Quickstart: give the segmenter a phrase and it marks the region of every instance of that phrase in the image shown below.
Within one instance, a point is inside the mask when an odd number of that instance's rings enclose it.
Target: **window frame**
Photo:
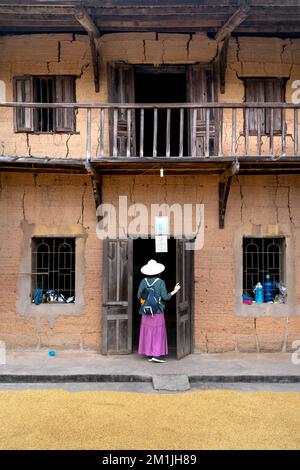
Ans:
[[[245,258],[245,240],[262,240],[262,246],[268,246],[268,243],[263,241],[270,240],[275,240],[279,241],[280,247],[281,252],[279,254],[278,269],[278,273],[281,282],[286,283],[286,238],[283,236],[244,236],[242,241],[243,261],[243,273],[242,288],[243,292],[255,288],[254,284],[251,288],[244,284],[245,278],[245,269],[247,269],[244,262]],[[273,268],[267,270],[263,259],[261,264],[264,269],[257,269],[257,273],[253,275],[258,277],[258,282],[261,282],[262,285],[266,274],[270,274],[271,278],[274,278],[275,274],[270,271],[275,269]],[[258,256],[263,256],[263,252],[258,251]],[[254,297],[253,292],[251,292],[253,297]],[[260,262],[259,265],[260,268]]]
[[[71,250],[72,262],[69,271],[71,272],[66,274],[71,276],[70,286],[70,292],[72,292],[69,297],[73,296],[76,301],[76,236],[33,236],[31,239],[31,296],[33,300],[35,288],[39,287],[38,275],[45,275],[46,278],[46,272],[33,272],[38,268],[37,249],[34,250],[39,244],[44,243],[44,240],[49,240],[49,245],[55,248],[59,248],[62,244],[69,243],[72,239],[72,252]],[[43,289],[44,293],[48,290],[55,290],[60,294],[67,289],[59,289],[59,280],[57,289],[55,285],[49,285],[51,282],[50,278],[52,275],[53,281],[52,279],[53,284],[56,271],[57,273],[57,278],[63,274],[58,271],[59,259],[55,260],[55,253],[50,250],[49,261],[51,264],[48,269],[47,280],[48,287]],[[57,247],[53,239],[60,240],[66,240]],[[42,267],[41,270],[46,269]],[[41,302],[44,304],[48,302]],[[53,302],[57,304],[60,302]]]
[[[267,101],[267,82],[272,80],[276,80],[280,84],[280,88],[281,100],[277,103],[286,103],[286,86],[288,79],[287,77],[280,77],[252,76],[248,76],[242,78],[244,86],[244,103],[253,102],[252,100],[248,100],[247,95],[248,89],[247,84],[250,80],[261,81],[263,85],[263,101],[257,101],[257,103],[269,103],[272,101]],[[270,130],[268,130],[267,126],[268,120],[269,122],[268,113],[271,111],[267,109],[263,109],[259,110],[263,115],[263,122],[260,123],[260,133],[258,130],[258,122],[256,122],[256,129],[252,130],[249,129],[249,136],[256,136],[259,134],[262,136],[270,136],[271,134]],[[282,136],[282,120],[285,116],[282,110],[278,109],[277,112],[281,111],[280,112],[281,125],[279,129],[274,129],[273,134],[275,136]],[[246,110],[244,110],[244,136],[246,133],[245,127],[246,119]],[[286,121],[284,125],[286,126]]]
[[[18,121],[18,113],[21,108],[14,108],[14,133],[31,133],[37,135],[44,134],[48,135],[59,134],[77,134],[76,127],[76,114],[75,109],[65,108],[55,108],[53,114],[53,130],[49,131],[42,131],[37,129],[37,114],[35,110],[40,108],[27,108],[30,112],[30,118],[31,124],[28,128],[22,127]],[[15,102],[23,102],[18,99],[17,82],[23,80],[30,80],[31,84],[30,96],[31,96],[31,101],[34,102],[35,90],[35,79],[41,78],[50,79],[52,78],[54,82],[53,89],[53,104],[57,103],[57,81],[63,78],[72,80],[72,89],[70,93],[72,96],[72,101],[65,101],[68,102],[72,102],[76,103],[76,76],[71,74],[62,75],[62,74],[47,75],[41,74],[39,75],[31,75],[13,76],[13,97]],[[57,122],[58,118],[57,117],[59,112],[69,112],[71,116],[71,124],[70,128],[58,128]]]

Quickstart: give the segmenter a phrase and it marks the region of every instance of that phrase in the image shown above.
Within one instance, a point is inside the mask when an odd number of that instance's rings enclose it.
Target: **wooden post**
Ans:
[[[270,156],[274,156],[274,110],[273,107],[270,111]]]
[[[210,131],[210,108],[207,108],[206,111],[206,128],[205,145],[205,157],[208,158],[209,156],[209,149]]]
[[[91,158],[91,110],[89,107],[87,110],[87,121],[86,140],[86,159],[89,161]]]
[[[157,155],[157,133],[158,115],[158,109],[156,108],[154,108],[154,122],[153,139],[153,157],[156,157]]]
[[[218,113],[219,117],[218,128],[218,156],[221,157],[222,157],[223,151],[223,141],[222,143],[223,135],[223,109],[221,108]]]
[[[235,155],[236,155],[236,149],[237,151],[236,144],[236,119],[237,117],[236,108],[233,108],[232,111],[232,154]]]
[[[170,157],[170,134],[171,126],[171,110],[169,109],[167,109],[167,114],[166,131],[166,157]]]
[[[298,110],[296,107],[294,110],[294,156],[298,156],[299,147],[298,130]]]
[[[127,138],[126,155],[128,157],[130,157],[131,153],[131,109],[127,109]]]
[[[192,122],[192,140],[191,144],[192,148],[192,156],[195,157],[196,155],[196,136],[197,118],[197,109],[195,108],[194,107],[192,117],[193,115]]]
[[[100,112],[100,149],[99,147],[100,152],[100,156],[103,157],[104,155],[104,132],[105,126],[104,128],[105,113],[104,109],[101,109]]]
[[[180,108],[180,127],[179,144],[179,156],[182,157],[183,155],[183,146],[184,128],[184,109],[182,108]]]
[[[117,147],[118,121],[118,109],[114,109],[113,112],[113,156],[116,157],[118,156],[117,151]]]
[[[142,158],[144,154],[144,109],[141,109],[140,112],[140,157]]]
[[[249,151],[249,110],[247,107],[245,110],[245,148],[245,155],[247,158]]]
[[[282,135],[282,156],[285,156],[286,152],[286,115],[285,110],[286,109],[282,108],[281,113]]]

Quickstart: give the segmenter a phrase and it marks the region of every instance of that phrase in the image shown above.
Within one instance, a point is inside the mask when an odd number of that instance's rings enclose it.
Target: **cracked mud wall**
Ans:
[[[107,65],[110,61],[120,61],[132,64],[172,64],[213,63],[218,53],[218,44],[204,33],[188,34],[144,33],[125,33],[105,34],[98,41],[98,48],[100,56],[100,93],[95,93],[89,43],[87,36],[82,35],[60,34],[5,36],[0,39],[1,54],[0,59],[0,80],[6,84],[6,101],[13,101],[12,77],[27,74],[43,75],[54,74],[73,74],[77,77],[76,84],[76,101],[81,102],[108,102]],[[291,101],[291,96],[294,90],[290,87],[293,81],[300,78],[300,39],[259,38],[242,37],[230,39],[228,51],[228,65],[226,75],[226,93],[218,97],[220,102],[243,102],[244,95],[243,77],[285,77],[287,81],[286,101]],[[79,110],[76,117],[77,126],[75,134],[13,134],[13,110],[0,109],[0,155],[15,156],[36,156],[85,158],[85,140],[86,114],[85,110]],[[96,154],[98,149],[99,113],[95,111],[92,115],[92,154]],[[231,148],[231,113],[224,111],[224,150]],[[243,132],[243,115],[239,110],[237,123],[238,151],[242,151],[244,143]],[[293,134],[293,114],[287,111],[287,134]],[[268,140],[262,136],[262,153],[268,153]],[[250,138],[250,152],[256,153],[256,138]],[[287,154],[292,150],[292,138],[287,135]],[[280,139],[275,137],[275,154],[280,153]],[[106,127],[105,150],[108,154],[108,130],[106,113]]]
[[[84,349],[99,350],[101,335],[101,318],[100,313],[101,297],[102,243],[96,236],[96,222],[94,201],[89,177],[60,175],[24,175],[20,173],[1,173],[0,218],[2,222],[0,230],[0,257],[1,261],[0,280],[0,296],[1,300],[0,311],[0,339],[5,341],[8,348],[37,349],[48,347],[71,349]],[[81,263],[76,265],[76,284],[82,292],[82,298],[77,297],[75,304],[53,305],[42,304],[38,306],[30,303],[30,240],[32,235],[51,236],[76,236],[76,256],[81,258]]]
[[[228,201],[224,230],[220,230],[218,224],[218,178],[214,176],[168,176],[161,178],[157,176],[118,177],[114,176],[104,178],[103,192],[105,200],[117,204],[119,195],[128,195],[128,205],[135,202],[144,203],[150,211],[150,204],[203,203],[205,228],[203,249],[195,252],[195,347],[197,351],[212,352],[239,351],[246,352],[291,351],[293,340],[300,339],[300,204],[300,176],[260,176],[234,177]],[[279,224],[287,235],[292,234],[294,241],[295,282],[290,288],[295,290],[295,307],[291,307],[289,316],[253,316],[250,308],[248,317],[237,315],[235,300],[237,288],[235,258],[235,240],[242,227],[249,224],[257,230],[263,229],[276,231]],[[172,290],[173,286],[167,284],[168,289]]]

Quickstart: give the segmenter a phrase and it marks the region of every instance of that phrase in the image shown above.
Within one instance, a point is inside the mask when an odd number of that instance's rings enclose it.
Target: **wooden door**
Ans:
[[[211,109],[209,113],[209,140],[208,145],[206,140],[207,130],[206,124],[207,118],[207,113],[205,109],[199,109],[196,114],[196,124],[194,128],[194,113],[192,108],[189,113],[189,153],[191,156],[202,157],[208,156],[213,154],[217,155],[218,115],[217,109]],[[187,101],[194,103],[203,104],[217,101],[217,92],[214,68],[210,65],[194,64],[196,65],[189,65],[187,69]]]
[[[118,240],[106,239],[104,243],[103,278],[103,327],[102,354],[127,354],[132,352],[132,269],[133,265],[132,252],[132,239]]]
[[[176,280],[180,283],[181,287],[180,291],[176,294],[176,311],[177,333],[177,360],[191,353],[193,349],[193,321],[192,316],[193,300],[194,274],[193,259],[194,251],[186,250],[186,246],[187,240],[179,239],[176,242]]]
[[[110,63],[108,70],[108,78],[109,100],[113,103],[135,103],[134,75],[134,70],[133,65],[121,63]],[[118,119],[117,128],[117,156],[123,157],[127,155],[128,123],[130,123],[130,156],[136,156],[135,114],[134,110],[120,109],[117,114]],[[110,139],[110,149],[111,155],[113,155],[114,139],[114,114],[112,110],[109,117]]]

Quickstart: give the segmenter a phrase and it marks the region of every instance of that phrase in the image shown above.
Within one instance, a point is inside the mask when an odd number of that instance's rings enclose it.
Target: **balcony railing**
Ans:
[[[85,153],[88,160],[102,158],[122,158],[155,159],[159,158],[176,159],[191,158],[210,159],[260,157],[278,158],[283,157],[299,157],[299,105],[287,103],[208,103],[204,104],[192,103],[149,103],[145,104],[127,103],[118,104],[112,103],[99,104],[83,103],[56,103],[52,104],[30,103],[0,103],[0,108],[51,109],[72,109],[82,117],[77,119],[77,131],[86,136]]]

